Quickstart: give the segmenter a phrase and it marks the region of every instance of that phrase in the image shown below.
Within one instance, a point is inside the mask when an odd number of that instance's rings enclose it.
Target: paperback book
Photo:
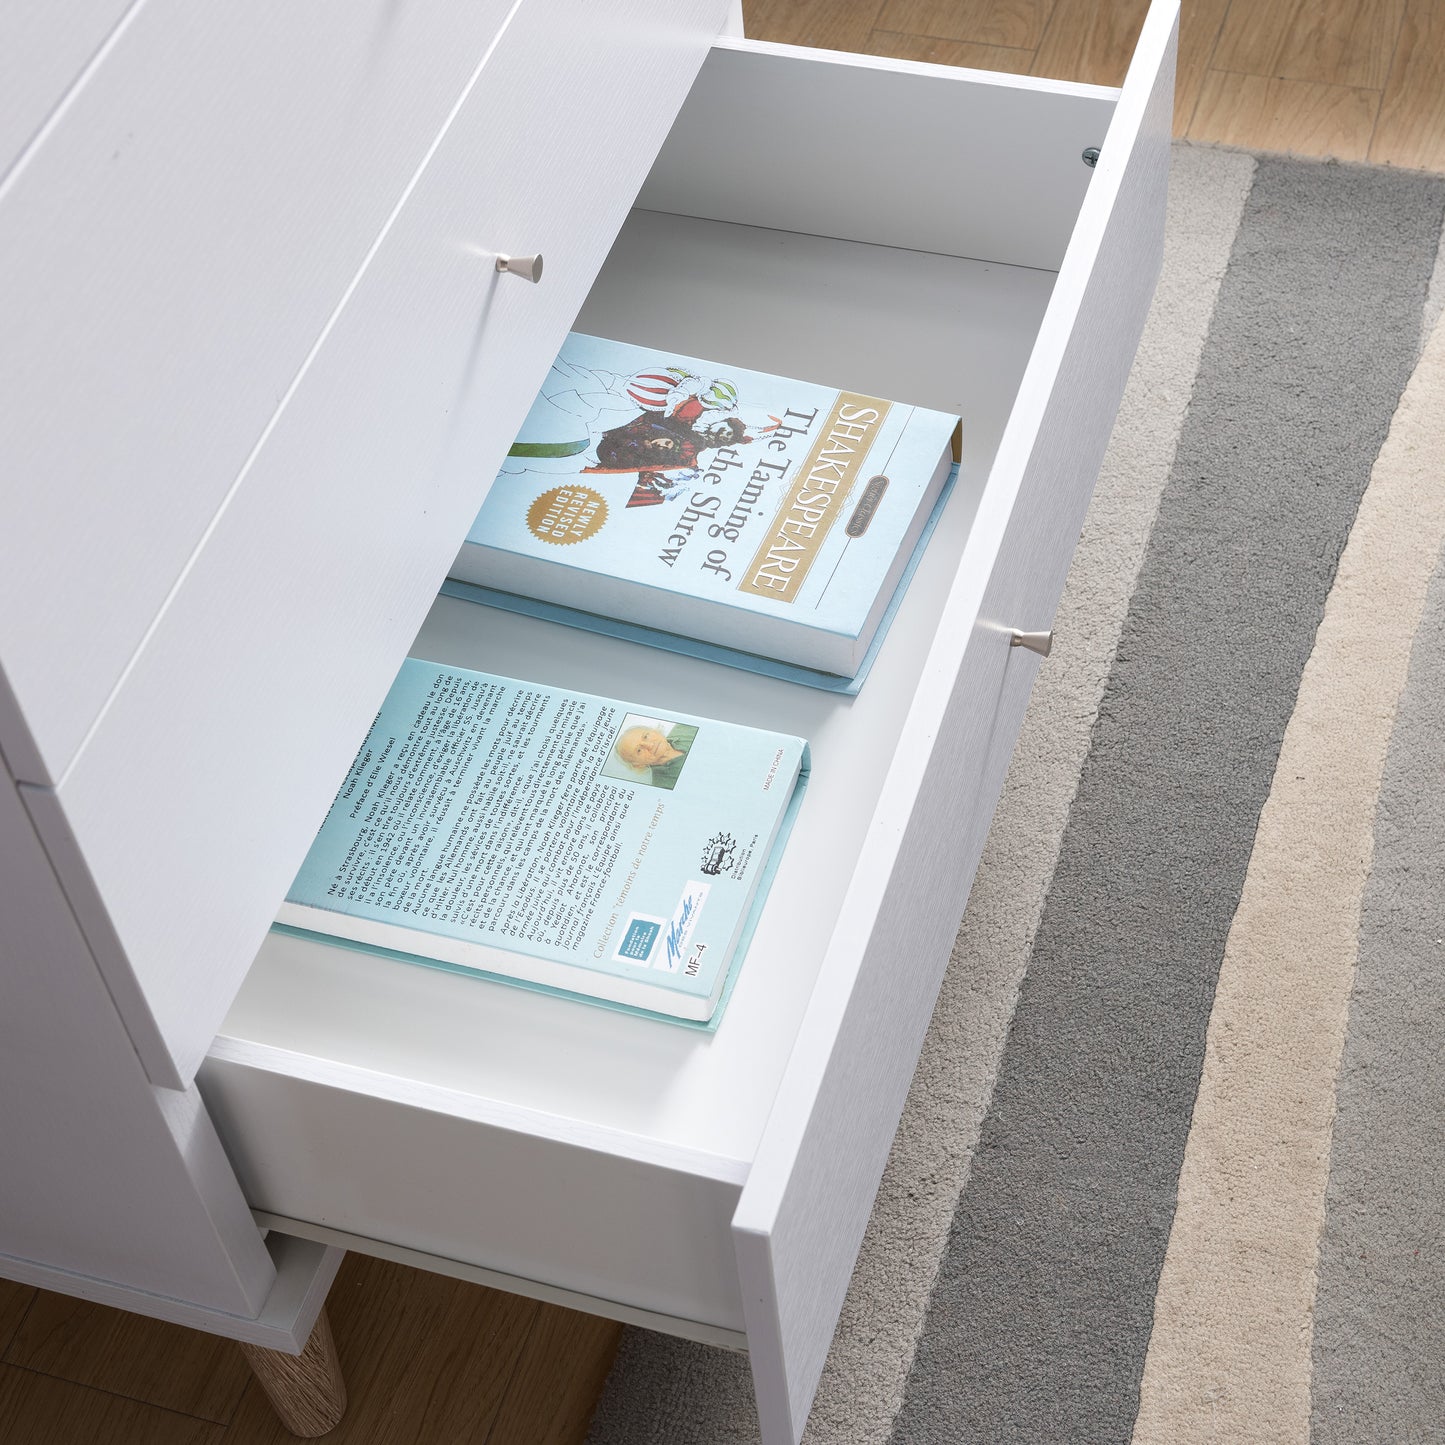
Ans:
[[[714,1020],[725,986],[740,960],[806,779],[808,749],[799,738],[693,716],[660,714],[632,704],[408,659],[380,710],[278,915],[277,925],[455,970],[475,973],[695,1022]]]
[[[843,677],[855,676],[896,593],[948,476],[959,418],[920,407],[572,332],[567,339],[452,568],[457,581]]]

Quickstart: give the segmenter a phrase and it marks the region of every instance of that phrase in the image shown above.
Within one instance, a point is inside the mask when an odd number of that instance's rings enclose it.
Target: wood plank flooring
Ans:
[[[620,1325],[360,1255],[350,1255],[331,1291],[328,1309],[348,1385],[349,1411],[327,1440],[339,1445],[564,1445],[581,1440],[617,1346]],[[283,1429],[233,1343],[185,1329],[0,1281],[0,1440],[9,1445],[289,1445],[293,1438]]]
[[[619,1328],[604,1321],[353,1255],[345,1264],[329,1306],[352,1400],[348,1416],[329,1440],[363,1445],[574,1445],[579,1442],[616,1348]],[[1175,133],[1201,141],[1445,172],[1445,0],[1183,0]],[[11,1445],[273,1445],[287,1440],[233,1345],[206,1336],[0,1281],[0,1439]],[[754,38],[1110,85],[1119,84],[1146,8],[1145,0],[744,0],[747,31]]]
[[[1203,142],[1445,172],[1445,0],[1182,0],[1174,133]],[[747,32],[756,38],[1107,85],[1120,85],[1148,0],[858,0],[829,6],[825,0],[744,0]]]

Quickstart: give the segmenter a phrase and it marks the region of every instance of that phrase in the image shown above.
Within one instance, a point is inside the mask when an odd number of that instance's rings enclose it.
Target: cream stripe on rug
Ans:
[[[1340,563],[1286,733],[1222,964],[1141,1389],[1135,1445],[1175,1445],[1196,1441],[1308,1441],[1310,1430],[1311,1324],[1338,1071],[1354,974],[1362,893],[1370,867],[1375,809],[1389,738],[1434,563],[1445,536],[1445,327],[1437,324],[1398,407]]]

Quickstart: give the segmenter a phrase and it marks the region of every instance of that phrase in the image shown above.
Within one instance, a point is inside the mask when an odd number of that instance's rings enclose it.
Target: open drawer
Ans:
[[[800,1437],[1039,660],[1010,644],[1012,631],[1048,629],[1148,306],[1161,255],[1177,4],[1157,0],[1122,92],[726,40],[716,46],[576,324],[580,329],[961,411],[965,436],[962,474],[862,693],[850,699],[448,600],[438,601],[414,649],[427,658],[798,733],[812,741],[813,779],[725,1017],[713,1035],[290,938],[268,939],[203,1067],[200,1083],[252,1204],[271,1226],[750,1350],[765,1441]]]

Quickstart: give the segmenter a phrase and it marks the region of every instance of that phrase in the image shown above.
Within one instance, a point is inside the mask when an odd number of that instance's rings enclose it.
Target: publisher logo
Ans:
[[[691,959],[685,959],[686,951],[698,922],[710,890],[710,884],[693,880],[686,884],[678,904],[669,923],[665,939],[665,955],[656,966],[670,972],[677,972],[681,969],[688,977],[696,976],[704,945]]]
[[[709,840],[703,852],[700,868],[703,874],[709,876],[718,876],[731,867],[735,858],[737,847],[736,840],[729,834],[721,832]]]
[[[867,530],[877,511],[883,496],[889,485],[889,478],[884,475],[875,475],[868,482],[844,529],[847,536],[854,538],[862,536]]]
[[[551,488],[535,499],[528,510],[526,519],[529,530],[540,540],[556,545],[570,545],[588,539],[600,531],[606,521],[608,509],[606,500],[600,493],[586,486],[567,485]]]
[[[632,913],[614,955],[615,960],[650,966],[655,952],[663,940],[664,931],[668,926],[668,920],[656,917]]]

